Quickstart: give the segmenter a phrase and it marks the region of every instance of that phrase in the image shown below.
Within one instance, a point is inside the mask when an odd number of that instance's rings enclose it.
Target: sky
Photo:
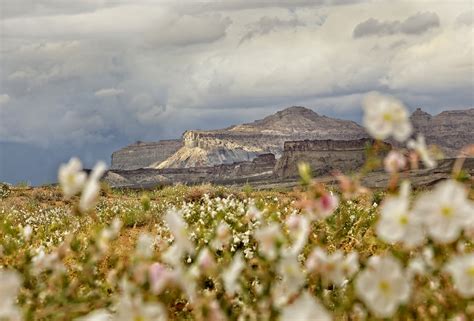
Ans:
[[[361,121],[361,98],[368,92],[375,90],[399,97],[411,111],[419,107],[432,114],[449,109],[465,109],[474,107],[474,24],[474,2],[470,0],[366,0],[274,0],[166,1],[154,0],[0,0],[0,180],[12,183],[27,182],[34,185],[55,182],[58,164],[78,155],[89,168],[99,159],[109,162],[112,151],[139,140],[146,141],[180,137],[185,129],[214,129],[257,119],[289,106],[302,105],[328,116]]]

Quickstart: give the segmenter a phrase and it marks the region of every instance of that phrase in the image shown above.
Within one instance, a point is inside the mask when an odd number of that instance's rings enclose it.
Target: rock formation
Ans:
[[[275,168],[275,174],[279,177],[285,179],[298,177],[298,163],[305,162],[310,165],[314,175],[327,175],[334,171],[339,171],[347,173],[358,169],[365,163],[365,151],[368,145],[373,143],[372,139],[365,138],[357,140],[320,140],[290,141],[285,143],[282,157],[279,159]]]
[[[411,120],[413,124],[415,133],[422,133],[425,137],[428,144],[434,144],[440,147],[448,157],[456,157],[460,149],[470,144],[474,144],[474,108],[466,110],[460,110],[444,111],[437,115],[432,116],[418,108],[411,116]]]
[[[255,181],[269,179],[273,176],[273,172],[276,162],[276,160],[273,154],[263,154],[258,156],[252,161],[241,162],[230,164],[223,164],[210,167],[176,168],[157,169],[149,168],[144,168],[132,170],[109,170],[105,175],[105,181],[113,187],[131,187],[135,188],[140,187],[145,188],[160,185],[168,185],[177,183],[196,184],[209,182],[223,184],[243,183],[251,181]]]
[[[112,154],[111,169],[133,170],[135,169],[147,167],[155,163],[160,163],[172,155],[183,146],[182,140],[162,140],[157,142],[137,142],[121,149]]]
[[[196,130],[188,131],[183,134],[184,146],[168,159],[159,164],[154,164],[153,168],[187,168],[199,166],[211,166],[252,160],[258,155],[268,153],[274,154],[278,158],[282,155],[284,142],[308,139],[331,139],[335,140],[356,139],[367,137],[365,130],[354,122],[321,116],[309,109],[302,107],[291,107],[251,123],[233,126],[222,130],[200,131]]]

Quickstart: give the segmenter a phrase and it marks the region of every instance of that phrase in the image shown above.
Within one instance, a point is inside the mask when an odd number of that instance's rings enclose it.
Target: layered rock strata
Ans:
[[[242,183],[255,181],[269,179],[273,176],[273,172],[276,162],[274,154],[263,154],[250,161],[231,164],[223,164],[211,167],[175,168],[156,169],[150,168],[145,168],[133,170],[109,170],[106,174],[104,180],[113,187],[141,187],[145,188],[160,185],[167,185],[179,183],[192,184],[208,183],[227,184]]]
[[[231,164],[236,162],[249,161],[261,154],[272,153],[278,158],[282,155],[285,141],[291,141],[309,139],[355,139],[367,137],[365,130],[355,122],[330,118],[325,116],[321,116],[309,109],[297,106],[288,108],[262,119],[251,123],[233,126],[222,130],[202,131],[194,130],[183,133],[184,146],[167,160],[159,164],[154,164],[153,168],[184,168],[208,166],[213,166],[221,164]]]
[[[112,154],[111,165],[111,169],[131,170],[148,167],[155,163],[161,163],[179,150],[183,145],[182,140],[162,140],[157,142],[137,142],[121,149]]]
[[[466,110],[460,110],[444,111],[437,115],[433,116],[425,112],[418,108],[411,116],[411,120],[413,124],[415,133],[422,133],[425,137],[428,144],[433,144],[440,147],[447,157],[456,157],[462,148],[470,144],[474,144],[474,108]]]
[[[320,140],[290,141],[285,143],[282,157],[279,159],[275,168],[275,174],[279,177],[285,179],[298,177],[298,163],[305,162],[310,165],[314,175],[327,175],[334,171],[340,171],[345,173],[359,169],[365,162],[367,146],[373,143],[373,139],[364,138],[357,140]]]

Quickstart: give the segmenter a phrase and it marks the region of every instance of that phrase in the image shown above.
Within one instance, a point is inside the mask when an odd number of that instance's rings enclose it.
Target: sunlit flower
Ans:
[[[384,167],[385,171],[392,174],[398,172],[406,167],[407,163],[405,156],[401,153],[395,150],[391,150],[388,154],[384,159]]]
[[[65,198],[69,198],[79,193],[82,189],[86,181],[87,175],[86,173],[82,171],[82,165],[79,159],[75,158],[71,158],[67,164],[61,164],[59,168],[58,175],[58,181],[63,193]]]
[[[454,281],[454,285],[456,289],[460,295],[466,298],[474,298],[474,253],[468,253],[470,254],[459,255],[452,257],[448,263],[446,264],[445,269],[452,277]]]
[[[148,267],[148,275],[150,282],[151,291],[155,294],[160,294],[164,290],[168,283],[173,282],[174,278],[174,274],[168,268],[163,265],[159,263],[154,263]]]
[[[293,321],[297,320],[314,321],[328,321],[333,320],[323,305],[318,302],[311,294],[306,291],[304,291],[299,298],[289,305],[282,310],[280,321]]]
[[[355,252],[351,252],[346,257],[340,249],[331,254],[327,254],[326,251],[320,248],[316,248],[310,254],[306,262],[306,267],[309,272],[316,272],[326,281],[337,286],[341,286],[345,281],[353,276],[359,269],[358,254]]]
[[[315,199],[306,199],[299,202],[299,206],[303,209],[303,211],[307,214],[314,220],[322,220],[332,215],[337,208],[339,204],[339,199],[337,195],[335,195],[331,192],[324,192],[321,196]]]
[[[10,270],[6,270],[0,269],[0,283],[1,287],[0,294],[0,320],[17,321],[21,321],[21,313],[19,309],[16,305],[16,299],[21,286],[21,279],[20,275],[16,271]]]
[[[364,116],[363,122],[364,126],[372,137],[383,140],[392,136],[398,141],[403,142],[409,137],[412,131],[412,126],[409,120],[409,114],[407,109],[403,104],[403,103],[393,97],[384,95],[377,92],[372,92],[365,97],[363,102]]]
[[[286,224],[291,235],[294,241],[290,250],[292,254],[296,255],[300,253],[303,249],[307,242],[308,237],[310,230],[310,223],[309,219],[305,216],[301,215],[293,214],[286,220]]]
[[[432,168],[436,167],[437,163],[435,159],[431,156],[429,151],[428,150],[426,145],[425,138],[423,135],[418,135],[416,139],[417,140],[409,140],[407,143],[407,147],[414,150],[418,155],[421,159],[423,163],[426,167],[431,169]]]
[[[425,224],[428,234],[436,241],[440,243],[448,243],[456,240],[459,236],[463,228],[467,227],[472,215],[472,207],[471,203],[467,198],[467,193],[463,185],[453,180],[446,180],[436,185],[433,191],[425,193],[416,202],[413,211]]]
[[[148,259],[152,257],[153,255],[154,249],[155,243],[154,245],[155,240],[154,239],[150,234],[146,233],[141,233],[138,238],[136,246],[135,251],[136,256],[141,258]]]
[[[83,189],[79,203],[79,208],[82,212],[86,212],[91,210],[95,205],[98,199],[100,190],[100,179],[105,171],[106,170],[106,166],[104,162],[98,162],[94,167]]]
[[[305,282],[305,276],[301,268],[296,255],[290,254],[283,257],[280,261],[278,266],[278,270],[279,274],[282,278],[282,285],[287,295],[290,295],[295,293],[301,289]]]
[[[100,310],[95,310],[86,315],[79,318],[73,319],[76,321],[112,321],[113,319],[112,314],[104,309],[98,309]]]
[[[201,272],[206,273],[207,273],[212,270],[216,267],[216,263],[214,258],[212,254],[208,248],[203,248],[200,252],[197,258],[197,264]]]
[[[232,232],[229,226],[226,222],[222,221],[223,222],[220,222],[216,229],[216,236],[213,241],[212,244],[213,248],[216,249],[221,250],[228,246],[232,238]]]
[[[183,252],[192,253],[194,252],[194,247],[188,236],[187,225],[182,217],[182,212],[172,209],[167,212],[165,217],[165,221],[174,237],[176,244]]]
[[[32,273],[36,275],[41,273],[45,271],[62,272],[66,269],[65,268],[60,259],[58,253],[54,251],[48,254],[46,254],[43,248],[40,248],[37,253],[32,259]]]
[[[240,253],[236,253],[233,258],[231,265],[222,273],[222,278],[224,283],[224,287],[227,294],[233,295],[240,290],[240,286],[238,281],[240,274],[244,268],[244,261]]]
[[[409,186],[407,182],[403,182],[400,195],[396,196],[388,197],[384,200],[381,206],[381,216],[376,226],[377,236],[387,243],[393,243],[400,242],[409,247],[414,247],[419,245],[424,242],[424,231],[420,217],[410,212],[409,205]]]
[[[31,225],[27,225],[23,228],[22,232],[23,236],[26,241],[29,241],[31,237],[33,230],[32,226]]]
[[[251,220],[260,220],[262,217],[262,211],[261,211],[254,205],[256,204],[252,202],[249,207],[246,213],[246,217]]]
[[[255,239],[257,240],[259,244],[258,249],[260,254],[264,256],[269,260],[273,260],[277,257],[278,253],[279,242],[281,241],[282,237],[279,224],[275,223],[271,223],[271,224],[256,231],[254,235]]]
[[[357,295],[376,316],[382,318],[386,318],[392,316],[397,310],[399,305],[407,302],[410,294],[410,288],[409,279],[405,274],[400,263],[394,258],[389,256],[385,257],[373,256],[368,259],[368,265],[366,269],[360,272],[356,280],[355,287]]]

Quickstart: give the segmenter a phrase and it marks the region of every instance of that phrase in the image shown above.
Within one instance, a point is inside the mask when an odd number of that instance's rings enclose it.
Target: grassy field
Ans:
[[[472,236],[463,235],[454,243],[440,244],[430,241],[409,251],[400,244],[389,245],[377,238],[375,226],[384,192],[360,195],[354,199],[341,199],[338,208],[332,215],[311,221],[306,233],[302,232],[299,220],[290,222],[290,217],[298,217],[303,212],[301,202],[321,192],[319,185],[303,187],[285,191],[254,191],[250,186],[239,190],[207,185],[194,187],[178,186],[144,192],[103,189],[95,210],[82,214],[77,208],[78,198],[65,200],[59,188],[14,188],[0,199],[0,240],[1,247],[0,266],[18,271],[23,277],[17,305],[27,320],[71,320],[98,310],[86,320],[105,320],[113,310],[117,320],[156,320],[166,315],[170,319],[226,320],[255,320],[285,318],[285,305],[294,301],[303,290],[312,293],[335,320],[354,320],[377,319],[383,315],[366,306],[356,292],[353,275],[366,266],[370,257],[391,255],[400,261],[410,280],[410,300],[404,300],[390,317],[395,320],[443,320],[453,318],[466,320],[474,318],[474,303],[457,292],[451,279],[440,267],[457,252],[473,253]],[[331,256],[326,257],[327,270],[311,269],[308,262],[315,247],[329,253],[357,253],[357,265],[341,286],[331,276]],[[184,270],[175,280],[171,275],[157,282],[150,271],[156,262],[166,262],[166,267],[181,264]],[[179,209],[186,226],[184,233],[187,241],[181,239],[165,217],[171,208]],[[307,237],[297,256],[298,271],[293,274],[291,262],[285,265],[285,253],[298,243],[298,234]],[[234,291],[230,290],[225,274],[236,259],[237,254],[243,258],[243,266],[236,270]],[[173,257],[171,244],[191,242],[192,248],[181,258]],[[200,254],[205,247],[211,253],[206,262]],[[276,227],[261,238],[263,226]],[[332,264],[344,265],[348,262],[334,258]],[[286,282],[291,289],[279,287]],[[160,314],[152,314],[153,306]],[[321,316],[314,319],[326,320]],[[422,267],[410,262],[418,262]]]

